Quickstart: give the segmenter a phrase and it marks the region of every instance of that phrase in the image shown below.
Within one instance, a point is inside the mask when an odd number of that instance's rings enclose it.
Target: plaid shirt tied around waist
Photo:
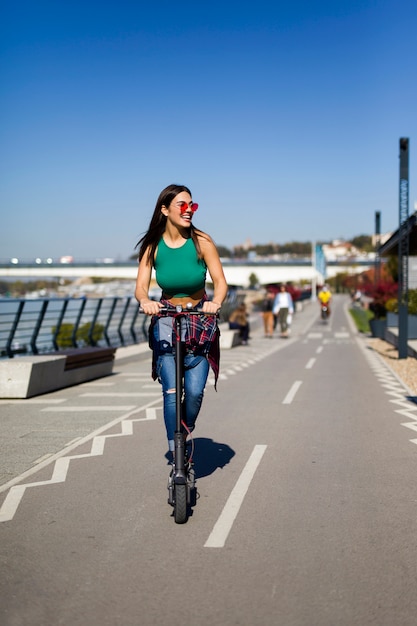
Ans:
[[[161,299],[162,305],[173,312],[152,317],[149,333],[149,346],[153,350],[152,371],[152,379],[157,379],[156,362],[158,357],[164,354],[173,354],[175,350],[176,333],[175,324],[175,316],[181,315],[181,339],[185,344],[185,352],[197,356],[206,356],[214,373],[216,386],[219,372],[220,354],[219,338],[220,334],[217,324],[216,315],[188,315],[181,313],[177,314],[175,308],[166,299]],[[205,295],[196,308],[198,308],[208,299]]]

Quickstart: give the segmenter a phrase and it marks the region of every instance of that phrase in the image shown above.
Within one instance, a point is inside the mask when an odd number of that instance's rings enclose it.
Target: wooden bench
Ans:
[[[49,354],[17,357],[0,361],[0,398],[27,398],[46,393],[112,374],[115,357],[116,348],[87,347],[87,348],[64,350]]]
[[[65,371],[88,366],[114,361],[116,350],[116,348],[106,347],[90,347],[66,349],[51,353],[45,356],[57,355],[66,357],[65,366]]]

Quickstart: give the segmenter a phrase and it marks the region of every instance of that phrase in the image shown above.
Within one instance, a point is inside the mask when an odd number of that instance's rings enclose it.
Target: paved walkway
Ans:
[[[146,404],[152,405],[162,402],[159,384],[152,381],[150,375],[151,351],[146,343],[117,349],[115,362],[114,375],[33,398],[21,400],[0,400],[0,493],[52,462],[56,455],[67,453],[100,429],[106,429],[112,420],[117,420],[121,411],[137,411]],[[272,340],[264,338],[261,314],[253,314],[251,318],[251,339],[248,346],[239,346],[229,350],[223,350],[221,358],[221,377],[227,370],[238,366],[239,361],[249,358],[260,358],[283,348],[293,341],[296,336],[305,331],[317,321],[319,307],[313,302],[305,302],[301,310],[294,315],[291,333],[289,339],[280,339],[278,332]],[[85,399],[94,398],[94,394],[106,397],[106,390],[110,390],[108,406],[97,408],[86,404]],[[123,381],[129,380],[129,376],[136,376],[135,392],[123,390]],[[119,390],[120,404],[116,407],[114,403],[114,387],[116,383]],[[135,374],[130,374],[133,365]]]

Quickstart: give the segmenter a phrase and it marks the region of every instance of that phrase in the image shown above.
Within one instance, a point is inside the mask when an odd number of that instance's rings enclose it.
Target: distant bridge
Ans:
[[[356,261],[327,263],[327,275],[325,276],[315,269],[309,259],[298,261],[260,261],[236,262],[223,259],[223,267],[228,284],[246,287],[251,283],[250,276],[255,275],[257,280],[261,285],[272,283],[289,282],[298,283],[302,281],[320,284],[340,273],[357,274],[370,269],[374,265],[372,261]],[[90,277],[125,280],[135,280],[137,272],[137,262],[93,263],[39,263],[18,263],[0,263],[0,278],[41,279],[50,279],[54,278],[73,279],[80,277]]]

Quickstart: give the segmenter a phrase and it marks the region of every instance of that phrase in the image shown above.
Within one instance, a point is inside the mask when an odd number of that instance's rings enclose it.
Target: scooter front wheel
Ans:
[[[187,484],[174,484],[174,519],[177,524],[184,524],[187,520]]]

